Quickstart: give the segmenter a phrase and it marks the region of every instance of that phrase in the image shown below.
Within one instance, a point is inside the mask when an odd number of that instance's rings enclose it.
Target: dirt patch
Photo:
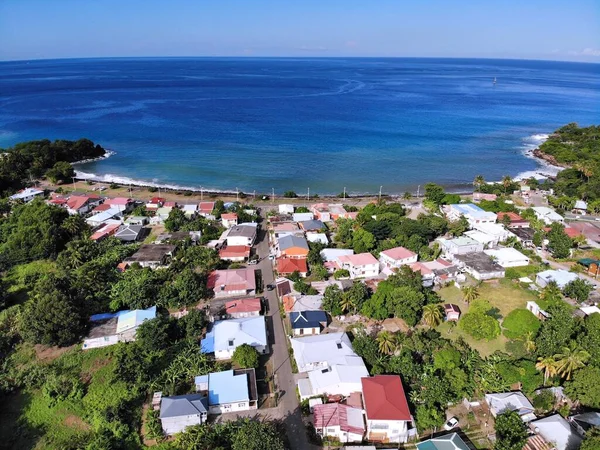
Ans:
[[[44,362],[51,362],[58,358],[70,350],[74,348],[77,344],[67,347],[48,347],[37,343],[34,347],[37,359]]]
[[[68,415],[63,421],[63,424],[68,427],[72,428],[76,428],[83,431],[87,431],[91,429],[90,425],[86,423],[80,418],[76,416],[72,415]]]

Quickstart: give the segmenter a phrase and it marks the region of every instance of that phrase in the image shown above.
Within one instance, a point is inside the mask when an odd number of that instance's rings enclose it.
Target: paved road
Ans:
[[[269,250],[268,241],[268,234],[263,228],[257,238],[256,251],[262,261],[255,267],[261,270],[265,289],[264,294],[269,306],[268,317],[267,321],[270,325],[271,357],[275,373],[275,381],[280,393],[279,408],[279,418],[283,419],[286,426],[287,435],[292,449],[302,450],[315,448],[309,444],[296,393],[295,384],[288,352],[287,338],[285,334],[281,317],[279,311],[279,302],[275,291],[266,290],[267,284],[274,283],[272,264],[268,257]],[[263,222],[264,229],[267,223]]]

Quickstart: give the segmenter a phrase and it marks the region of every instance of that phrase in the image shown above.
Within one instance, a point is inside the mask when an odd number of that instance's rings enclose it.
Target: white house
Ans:
[[[212,329],[201,342],[201,348],[203,353],[214,353],[216,360],[224,360],[231,359],[236,348],[243,344],[247,344],[255,348],[259,354],[264,354],[268,353],[268,342],[265,321],[263,316],[253,317],[215,321]]]
[[[517,250],[508,246],[507,248],[484,250],[484,253],[496,260],[494,261],[504,268],[513,267],[525,266],[529,264],[530,260],[529,258]]]
[[[324,262],[336,262],[340,256],[344,256],[353,255],[354,251],[351,249],[326,248],[326,249],[321,250],[320,255]]]
[[[88,225],[93,228],[98,226],[104,223],[109,220],[121,220],[123,216],[123,212],[120,209],[111,207],[105,211],[101,212],[90,217],[85,220]]]
[[[549,225],[555,222],[562,223],[564,224],[564,218],[554,210],[551,208],[543,206],[533,207],[532,208],[537,218],[541,220],[546,224]]]
[[[581,447],[582,438],[575,432],[570,423],[559,414],[555,414],[544,418],[530,422],[529,427],[534,433],[543,437],[545,441],[552,444],[554,450],[577,450]]]
[[[557,284],[560,289],[563,289],[566,285],[572,281],[576,280],[578,278],[577,274],[561,269],[557,270],[548,270],[538,273],[536,277],[536,284],[543,288],[553,281]]]
[[[185,216],[189,218],[194,217],[197,213],[198,209],[198,205],[196,204],[184,204],[182,207],[182,211],[184,212]]]
[[[43,196],[44,191],[38,189],[32,188],[27,188],[19,191],[15,194],[8,197],[12,200],[21,200],[26,203],[32,200],[38,196]]]
[[[236,369],[211,373],[207,375],[195,377],[196,390],[203,394],[207,394],[208,414],[219,414],[252,410],[258,409],[258,401],[255,370],[251,368],[249,369]]]
[[[338,364],[347,365],[347,357],[359,358],[353,350],[351,342],[346,333],[339,332],[289,339],[294,352],[294,356],[298,369],[299,373],[320,369],[324,369]]]
[[[232,226],[226,233],[225,238],[228,246],[247,246],[252,247],[256,239],[257,233],[257,223],[244,223],[238,225]]]
[[[298,389],[301,400],[320,395],[336,395],[349,396],[352,392],[362,392],[362,378],[370,375],[361,357],[345,357],[345,364],[335,364],[321,369],[313,370],[308,372],[308,378],[302,378],[298,380]]]
[[[403,247],[397,247],[383,251],[380,254],[379,261],[381,270],[387,269],[391,271],[398,269],[403,265],[408,265],[417,262],[418,256],[417,254]]]
[[[280,214],[287,214],[292,215],[294,212],[294,205],[290,204],[281,204],[278,206],[278,210]]]
[[[497,263],[489,256],[482,252],[480,253],[472,253],[461,255],[456,255],[455,258],[457,262],[465,271],[478,280],[485,280],[497,278],[503,278],[505,275],[505,269]]]
[[[206,422],[208,414],[207,409],[207,399],[200,394],[189,394],[162,398],[160,404],[160,418],[163,430],[166,435],[172,435],[184,431],[187,427],[201,424]]]
[[[343,443],[358,442],[362,442],[365,432],[365,424],[362,410],[338,403],[314,405],[313,410],[314,424],[316,431],[319,436],[332,438]]]
[[[500,224],[494,223],[483,223],[479,224],[476,224],[473,226],[474,230],[464,233],[478,241],[477,237],[471,235],[471,233],[475,233],[477,232],[482,233],[485,237],[485,242],[481,242],[488,247],[492,247],[497,246],[499,243],[504,241],[514,234],[509,231]]]
[[[365,408],[367,427],[367,440],[388,443],[407,443],[409,435],[409,430],[412,425],[412,419],[400,377],[396,375],[379,375],[372,377],[362,378],[362,389]]]
[[[379,273],[379,261],[370,253],[360,253],[362,254],[340,256],[337,260],[337,264],[341,268],[349,271],[351,279],[371,277],[377,276]]]
[[[308,242],[313,242],[313,243],[317,242],[326,245],[330,242],[329,241],[327,235],[324,233],[311,232],[307,232],[306,234],[306,238]]]
[[[462,236],[457,238],[451,239],[438,239],[441,245],[443,251],[445,255],[452,257],[457,255],[461,255],[469,253],[482,252],[484,247],[483,244],[467,236]]]
[[[223,213],[221,216],[221,220],[223,227],[228,228],[230,228],[238,224],[238,215],[235,213]]]
[[[485,401],[489,406],[491,414],[495,417],[500,414],[506,411],[516,411],[524,422],[529,422],[535,419],[534,408],[530,401],[520,392],[508,392],[504,393],[485,394]]]
[[[293,222],[300,222],[313,220],[314,216],[312,212],[307,212],[309,213],[293,213],[292,218]]]
[[[82,349],[85,350],[113,345],[119,342],[127,342],[135,340],[137,328],[143,323],[156,317],[156,305],[144,310],[122,311],[115,313],[98,314],[91,317],[91,321],[94,324],[89,332],[88,337],[84,340]]]
[[[477,205],[470,203],[465,204],[456,204],[448,205],[445,209],[447,217],[450,221],[454,221],[459,220],[461,216],[464,216],[468,221],[471,226],[483,223],[495,223],[497,218],[496,213],[485,211]]]

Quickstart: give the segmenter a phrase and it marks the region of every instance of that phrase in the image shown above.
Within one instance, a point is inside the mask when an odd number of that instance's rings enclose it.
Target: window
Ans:
[[[240,403],[239,402],[238,407],[242,408],[246,406],[246,404],[244,403]]]
[[[230,347],[234,346],[234,340],[229,340],[228,343],[229,341],[229,345]]]
[[[340,349],[342,349],[342,344],[338,342],[337,344],[337,348]]]

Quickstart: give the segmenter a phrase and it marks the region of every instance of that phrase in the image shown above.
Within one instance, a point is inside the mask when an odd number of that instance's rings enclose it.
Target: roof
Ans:
[[[340,249],[329,248],[321,250],[320,254],[324,261],[335,261],[341,256],[353,255],[354,251],[351,249]]]
[[[125,259],[126,262],[151,262],[160,261],[167,255],[172,253],[176,249],[176,245],[160,244],[144,244],[139,248],[137,252],[130,257]]]
[[[403,247],[396,247],[391,249],[383,251],[381,253],[392,259],[397,260],[405,259],[414,257],[417,254]]]
[[[198,205],[194,204],[185,204],[182,206],[182,210],[188,212],[194,212],[198,209]]]
[[[529,258],[514,248],[510,247],[494,249],[484,250],[484,253],[490,256],[495,258],[499,263],[506,262],[522,261],[524,260],[529,261]]]
[[[540,434],[546,441],[554,443],[557,450],[573,450],[578,449],[581,444],[582,439],[572,429],[568,421],[558,414],[556,414],[537,420],[531,422],[531,426],[537,434]]]
[[[467,267],[472,269],[478,272],[483,273],[498,272],[506,270],[496,262],[492,260],[492,258],[485,253],[468,253],[461,255],[455,255],[455,258],[464,263]]]
[[[339,332],[289,339],[294,352],[294,356],[299,368],[306,366],[307,364],[325,362],[331,366],[337,364],[346,364],[348,357],[358,357],[353,350],[350,340],[345,332]]]
[[[345,389],[342,385],[353,385],[352,390],[360,391],[362,378],[370,376],[362,358],[358,357],[350,357],[346,358],[345,364],[335,364],[322,369],[318,369],[308,372],[308,376],[312,390],[315,395],[325,392],[335,394]]]
[[[498,215],[498,221],[502,222],[502,219],[506,216],[509,218],[511,223],[516,222],[526,222],[526,220],[516,213],[512,212],[499,212]]]
[[[320,230],[324,228],[325,228],[325,226],[323,222],[319,220],[306,220],[300,222],[300,226],[305,230]]]
[[[207,414],[207,408],[201,394],[187,394],[189,395],[184,395],[168,397],[163,397],[161,401],[160,412],[160,418],[176,417],[201,414]]]
[[[243,268],[241,269],[217,270],[210,272],[207,283],[207,287],[214,290],[219,289],[223,286],[223,291],[254,290],[256,286],[255,283],[255,273],[253,268]]]
[[[218,321],[214,323],[212,332],[214,336],[214,351],[225,350],[232,350],[243,344],[247,344],[253,346],[267,346],[267,341],[265,321],[264,316],[257,316],[253,317],[233,319]],[[229,345],[232,340],[234,345]]]
[[[247,373],[234,374],[234,369],[220,372],[210,373],[208,377],[208,402],[210,406],[237,402],[248,401],[250,400],[248,377]]]
[[[353,266],[362,266],[366,265],[379,264],[377,259],[370,253],[359,253],[361,254],[346,255],[338,257],[338,261],[343,264],[349,264]]]
[[[235,213],[223,213],[225,214],[221,214],[221,219],[228,220],[233,220],[238,218],[238,215]]]
[[[87,204],[90,199],[89,197],[85,196],[71,196],[67,201],[66,203],[68,208],[73,210],[77,210],[81,208]]]
[[[164,203],[165,199],[166,198],[158,197],[154,197],[150,199],[149,203],[153,204]]]
[[[532,207],[533,210],[538,214],[551,220],[559,220],[559,221],[563,220],[563,217],[554,210],[548,207],[542,206],[538,206],[540,207]]]
[[[227,237],[242,237],[251,238],[255,236],[257,232],[256,224],[239,224],[230,228],[227,233]]]
[[[153,320],[156,316],[156,305],[151,307],[143,310],[134,310],[127,313],[123,314],[118,317],[117,329],[117,333],[121,333],[138,327],[140,325],[147,320]]]
[[[250,255],[251,247],[242,245],[238,246],[231,246],[227,245],[229,246],[224,247],[219,250],[219,254],[221,258],[226,259],[229,257],[249,257]]]
[[[537,276],[547,281],[555,281],[559,286],[563,286],[574,280],[578,278],[577,274],[561,269],[557,270],[548,270],[538,273]]]
[[[511,233],[512,233],[522,240],[528,241],[532,240],[535,233],[534,229],[527,227],[523,227],[525,228],[511,228]]]
[[[283,223],[278,223],[273,225],[273,230],[276,232],[280,232],[291,231],[289,232],[299,231],[299,228],[297,223],[293,222],[281,222]]]
[[[327,323],[328,320],[327,315],[324,311],[316,311],[306,311],[298,312],[296,311],[290,312],[290,321],[292,329],[315,328],[320,328],[322,322]]]
[[[304,311],[312,311],[321,309],[323,299],[323,295],[299,295],[295,296],[291,295],[284,295],[282,301],[283,299],[284,308],[286,312],[297,311],[297,312]]]
[[[497,413],[501,413],[507,410],[514,410],[518,411],[520,415],[528,414],[534,411],[533,405],[530,402],[525,395],[520,392],[507,392],[503,393],[485,394],[485,398],[491,409],[494,409]]]
[[[308,273],[308,268],[306,259],[281,258],[277,258],[277,272],[281,274],[290,274],[296,271],[300,273]]]
[[[580,231],[574,228],[570,227],[565,227],[564,229],[564,233],[571,238],[574,238],[582,234]]]
[[[92,211],[93,212],[102,212],[111,209],[111,205],[107,203],[102,203],[94,208]]]
[[[400,376],[396,375],[377,375],[377,376],[362,379],[363,396],[367,418],[370,420],[398,420],[407,421],[411,420],[410,412],[402,384]]]
[[[480,242],[468,236],[462,236],[455,238],[445,241],[452,244],[458,247],[469,246],[478,245],[481,243]]]
[[[307,242],[305,238],[303,237],[292,235],[287,235],[278,239],[279,250],[283,251],[295,247],[304,249],[308,251],[309,247]]]
[[[261,310],[261,298],[250,298],[246,299],[231,300],[225,303],[225,309],[227,313],[260,312]]]
[[[120,205],[125,206],[132,202],[133,200],[129,198],[119,197],[115,198],[108,198],[105,200],[105,204],[112,205]]]
[[[115,233],[120,226],[120,224],[116,224],[110,223],[109,224],[105,224],[99,229],[90,236],[91,241],[92,240],[97,240]]]
[[[585,201],[581,200],[577,200],[575,203],[574,208],[575,209],[587,210],[588,205],[587,204]]]
[[[14,200],[26,198],[32,196],[39,195],[44,193],[44,191],[37,189],[31,188],[27,188],[17,192],[17,193],[11,196],[10,195],[10,199]]]
[[[177,202],[175,201],[165,201],[163,205],[165,207],[169,208],[173,208],[177,207]]]
[[[339,426],[342,431],[363,435],[365,431],[365,427],[362,410],[338,403],[330,403],[328,404],[315,405],[313,408],[314,420],[314,427],[321,428]]]
[[[143,226],[141,225],[132,225],[126,224],[128,225],[121,225],[115,234],[115,237],[124,237],[129,236],[137,238],[137,237],[143,228]]]
[[[198,206],[198,208],[201,212],[206,213],[211,213],[214,209],[215,202],[200,202]]]
[[[471,203],[465,204],[456,204],[448,205],[460,214],[475,219],[479,219],[496,217],[496,213],[488,212],[476,205]]]
[[[454,304],[444,304],[444,309],[446,312],[447,313],[452,312],[460,314],[461,311],[460,310],[458,306]]]
[[[433,438],[423,442],[417,444],[417,450],[470,450],[470,449],[460,436],[456,433],[451,433],[449,434]]]
[[[86,219],[86,221],[93,222],[103,222],[112,218],[118,215],[122,215],[121,211],[119,209],[115,208],[110,208],[106,210],[90,217],[90,218]]]

